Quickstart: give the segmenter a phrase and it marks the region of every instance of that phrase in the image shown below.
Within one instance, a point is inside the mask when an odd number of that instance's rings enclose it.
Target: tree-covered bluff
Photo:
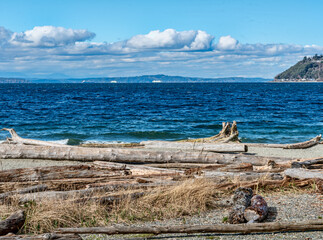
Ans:
[[[279,74],[275,77],[275,81],[280,82],[286,81],[287,82],[295,81],[300,82],[305,81],[303,82],[314,81],[323,81],[323,55],[316,55],[312,57],[306,57],[306,56],[300,61],[293,66],[283,72]]]

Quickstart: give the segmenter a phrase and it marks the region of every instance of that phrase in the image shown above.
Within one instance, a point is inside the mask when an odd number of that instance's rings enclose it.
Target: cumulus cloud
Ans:
[[[80,42],[90,40],[95,37],[95,34],[86,30],[79,30],[69,29],[61,27],[49,26],[38,26],[30,30],[20,33],[14,33],[11,38],[10,42],[15,45],[37,47],[50,47],[61,46],[70,44],[74,44],[76,42]]]
[[[217,48],[221,50],[233,50],[237,48],[239,43],[238,41],[229,35],[228,36],[224,36],[220,37],[219,41],[217,45]]]
[[[199,30],[197,31],[192,30],[188,31],[183,31],[179,32],[173,29],[167,29],[163,31],[156,30],[152,31],[145,35],[137,35],[133,37],[126,41],[124,46],[128,48],[135,49],[166,49],[189,50],[207,50],[211,48],[211,44],[214,37],[204,31]]]

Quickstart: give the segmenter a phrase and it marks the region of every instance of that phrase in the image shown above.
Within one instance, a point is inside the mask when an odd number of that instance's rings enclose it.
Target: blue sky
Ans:
[[[185,0],[170,1],[124,0],[115,1],[103,0],[57,0],[53,1],[39,0],[0,0],[0,75],[13,74],[30,77],[43,77],[60,74],[73,77],[118,76],[127,76],[147,74],[160,74],[207,77],[241,76],[248,77],[264,77],[271,78],[299,60],[305,55],[323,54],[323,30],[322,23],[323,1],[319,0],[300,1],[282,0],[261,1],[251,0]]]

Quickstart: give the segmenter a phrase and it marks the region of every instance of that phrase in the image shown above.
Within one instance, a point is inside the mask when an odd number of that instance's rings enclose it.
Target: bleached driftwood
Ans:
[[[91,166],[85,165],[72,165],[68,166],[59,166],[41,167],[33,168],[15,169],[0,171],[0,182],[10,182],[33,181],[39,181],[60,179],[79,178],[88,178],[101,177],[116,176],[125,175],[124,171],[107,171],[106,169],[102,169]]]
[[[39,235],[9,235],[0,237],[0,240],[82,240],[82,239],[79,235],[73,234],[61,234],[49,233],[45,233],[47,234]]]
[[[6,142],[10,144],[22,144],[29,145],[48,146],[53,146],[64,147],[68,147],[67,145],[55,143],[50,142],[46,141],[37,140],[33,139],[26,139],[19,136],[14,129],[10,128],[4,128],[0,130],[8,131],[10,133],[11,137],[12,138],[7,138],[7,140]]]
[[[97,161],[96,161],[92,163],[95,164],[93,165],[103,168],[114,170],[123,170],[128,171],[133,175],[141,175],[160,174],[174,174],[178,173],[179,174],[183,173],[183,171],[177,170],[167,169],[163,168],[159,168],[142,165],[125,164],[109,162]]]
[[[319,135],[314,138],[308,141],[299,143],[291,144],[286,145],[284,148],[285,149],[302,149],[309,148],[316,145],[320,142],[321,138],[321,135]]]
[[[238,138],[239,133],[237,129],[237,125],[236,121],[233,121],[232,125],[228,122],[223,122],[222,125],[222,129],[217,135],[210,137],[206,138],[192,139],[181,140],[180,142],[186,142],[205,143],[221,143],[236,142],[240,142]]]
[[[38,185],[25,188],[0,194],[0,203],[4,202],[8,197],[18,194],[22,194],[38,192],[45,191],[48,189],[48,186],[43,184],[42,185]]]
[[[222,144],[215,143],[211,143],[189,142],[180,142],[160,141],[144,141],[140,143],[146,148],[169,149],[191,150],[205,151],[216,152],[247,152],[248,148],[247,149],[247,145],[238,143],[220,143]]]
[[[0,221],[0,236],[5,235],[9,233],[15,233],[19,231],[19,230],[23,225],[25,221],[25,216],[24,211],[20,210],[10,216],[6,219],[2,221]]]
[[[105,161],[131,163],[218,163],[223,164],[244,162],[256,165],[265,165],[270,159],[275,160],[275,159],[288,160],[283,158],[265,157],[243,154],[224,154],[200,151],[169,151],[161,151],[152,149],[112,148],[93,148],[71,147],[43,146],[22,145],[0,144],[0,158],[7,159],[35,159],[58,160],[85,161]]]
[[[301,168],[289,168],[291,169],[286,169],[284,172],[285,175],[292,178],[301,179],[299,180],[308,179],[323,179],[323,170],[309,170]]]
[[[245,234],[252,233],[277,232],[296,231],[304,231],[323,230],[323,219],[318,220],[309,220],[301,222],[276,222],[262,223],[240,224],[231,225],[227,224],[199,225],[191,225],[169,226],[165,227],[159,226],[131,226],[117,225],[109,227],[77,228],[61,228],[56,231],[57,233],[66,234],[70,233],[85,234],[106,234],[110,235],[117,234],[157,234],[180,233],[241,233]]]

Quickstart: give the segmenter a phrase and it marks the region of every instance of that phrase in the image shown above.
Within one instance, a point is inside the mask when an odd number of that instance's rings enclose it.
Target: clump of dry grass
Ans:
[[[185,181],[175,186],[162,187],[152,190],[147,194],[135,200],[131,200],[130,197],[125,199],[117,204],[106,206],[90,201],[82,203],[76,203],[72,201],[55,201],[51,200],[39,202],[29,202],[22,205],[14,201],[9,204],[4,204],[0,205],[0,219],[8,216],[19,209],[25,210],[27,218],[21,233],[34,234],[52,232],[55,228],[66,227],[84,227],[103,226],[111,224],[111,222],[121,222],[139,220],[148,220],[169,218],[195,214],[207,210],[209,205],[211,204],[216,193],[216,189],[212,187],[214,183],[202,179]]]
[[[164,219],[196,214],[207,210],[214,205],[213,202],[219,191],[215,188],[215,184],[211,181],[206,179],[197,179],[193,180],[187,180],[178,185],[172,186],[165,188],[159,188],[154,190],[148,194],[134,201],[124,201],[113,209],[110,216],[118,216],[119,221],[151,220],[160,219]]]

